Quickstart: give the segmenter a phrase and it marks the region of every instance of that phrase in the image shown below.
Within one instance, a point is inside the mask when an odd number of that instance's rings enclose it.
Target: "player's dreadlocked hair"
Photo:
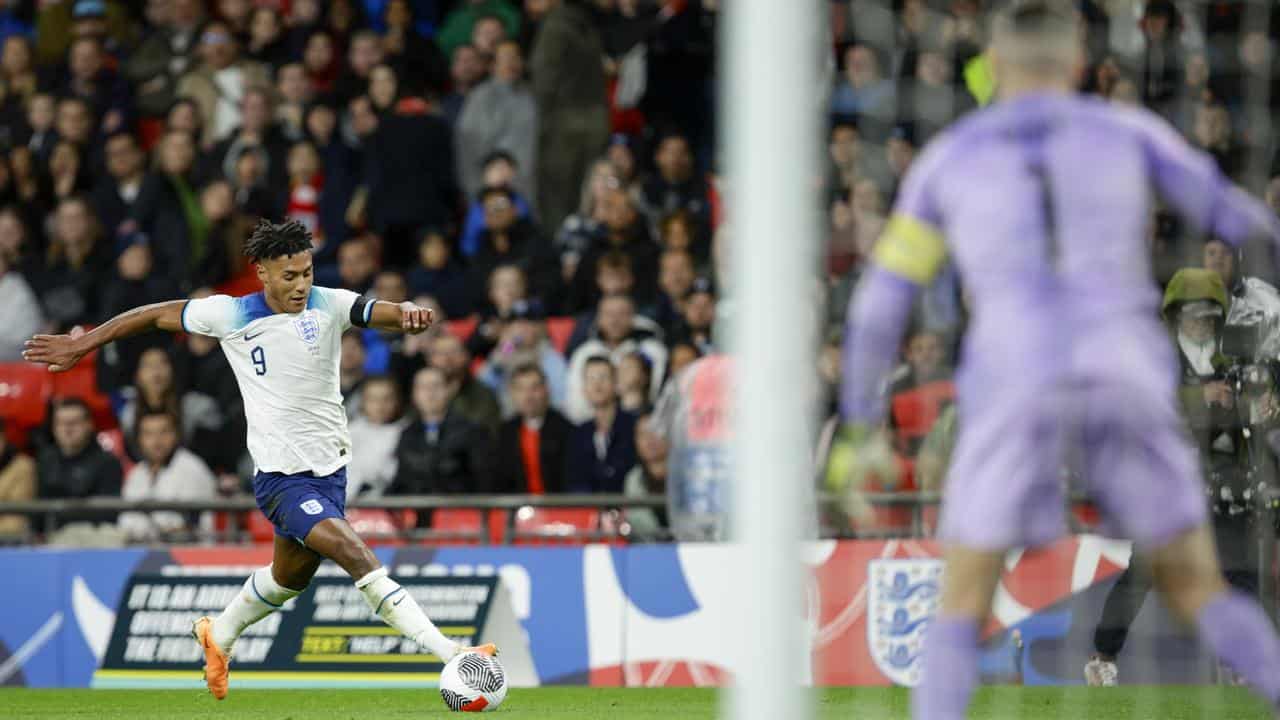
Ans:
[[[295,254],[312,249],[312,237],[310,231],[298,221],[290,220],[275,224],[263,218],[258,224],[245,244],[244,254],[254,262]]]

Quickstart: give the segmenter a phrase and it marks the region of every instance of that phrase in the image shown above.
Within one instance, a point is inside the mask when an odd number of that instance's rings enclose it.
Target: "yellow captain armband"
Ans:
[[[929,224],[907,215],[897,214],[891,217],[873,251],[873,257],[877,264],[886,269],[921,285],[927,285],[942,268],[946,255],[946,247],[941,233]]]

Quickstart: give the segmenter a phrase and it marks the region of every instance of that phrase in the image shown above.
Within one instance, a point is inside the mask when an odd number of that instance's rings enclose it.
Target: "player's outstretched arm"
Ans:
[[[390,331],[398,331],[409,334],[418,334],[429,328],[434,322],[434,315],[431,309],[418,306],[411,302],[394,303],[383,301],[375,301],[370,316],[368,326],[376,329]]]
[[[97,348],[116,340],[153,329],[177,331],[182,329],[182,312],[188,300],[175,300],[138,307],[120,314],[89,332],[81,334],[37,335],[26,342],[23,357],[27,361],[46,364],[51,372],[62,372],[70,369],[85,355]]]

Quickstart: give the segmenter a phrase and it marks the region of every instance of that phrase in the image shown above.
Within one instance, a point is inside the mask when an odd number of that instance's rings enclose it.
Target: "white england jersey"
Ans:
[[[360,296],[348,290],[313,287],[305,310],[299,313],[276,313],[268,307],[262,292],[242,297],[219,295],[188,301],[181,316],[184,330],[217,338],[236,376],[244,401],[248,448],[258,471],[292,474],[310,471],[317,476],[331,475],[350,461],[352,450],[339,383],[341,336],[351,326],[350,311]],[[367,323],[374,302],[364,307],[364,319]]]

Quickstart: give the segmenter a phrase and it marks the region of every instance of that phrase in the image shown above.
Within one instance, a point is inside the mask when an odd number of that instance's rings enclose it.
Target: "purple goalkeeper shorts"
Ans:
[[[274,526],[276,535],[292,539],[305,544],[305,538],[315,525],[328,518],[345,518],[346,470],[345,466],[331,475],[318,477],[311,473],[287,474],[272,472],[257,472],[253,484],[257,505]]]
[[[1198,455],[1186,437],[1171,389],[1112,383],[1057,395],[1015,391],[996,402],[973,402],[961,394],[959,403],[959,434],[947,481],[938,534],[945,541],[976,549],[994,550],[1045,545],[1066,533],[1064,467],[1071,467],[1085,477],[1085,490],[1103,511],[1107,535],[1127,537],[1146,547],[1158,547],[1208,520]]]

